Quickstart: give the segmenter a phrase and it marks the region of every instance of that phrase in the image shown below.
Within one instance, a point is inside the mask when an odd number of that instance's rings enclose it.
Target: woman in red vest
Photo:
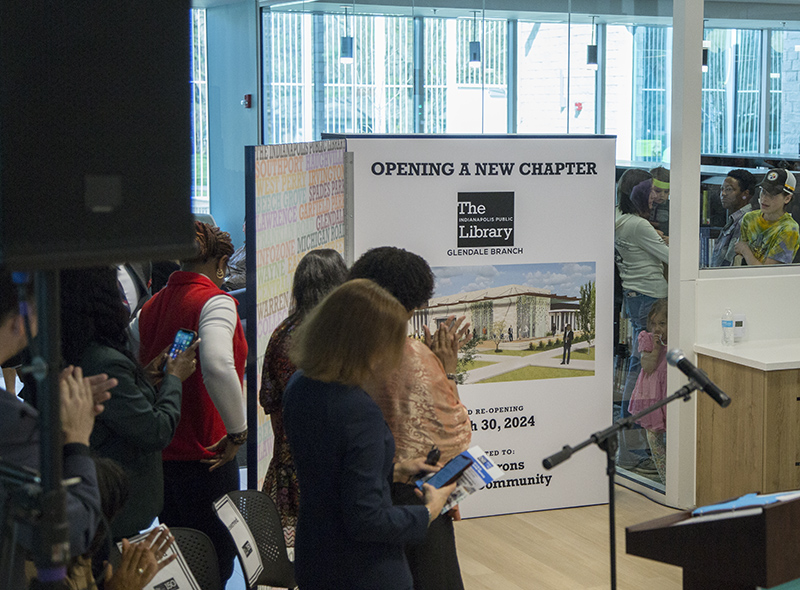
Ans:
[[[164,288],[145,304],[139,317],[140,359],[146,365],[171,343],[177,331],[182,328],[196,331],[200,340],[197,371],[183,383],[181,416],[173,441],[163,452],[164,468],[164,507],[159,518],[165,525],[200,529],[215,541],[223,580],[227,580],[232,573],[236,550],[224,525],[217,519],[212,506],[213,501],[228,492],[239,489],[239,472],[236,453],[247,437],[247,425],[243,401],[242,386],[247,350],[245,335],[237,314],[235,299],[219,289],[226,275],[227,262],[234,249],[228,233],[208,224],[196,221],[196,256],[181,262],[181,270],[173,273]]]

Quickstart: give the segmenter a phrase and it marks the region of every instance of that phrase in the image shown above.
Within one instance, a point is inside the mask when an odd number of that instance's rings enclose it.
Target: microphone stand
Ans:
[[[657,402],[636,414],[618,420],[608,428],[594,433],[587,439],[575,446],[566,445],[559,451],[543,460],[543,467],[548,470],[567,460],[576,452],[594,443],[606,453],[607,461],[606,473],[608,477],[609,509],[610,572],[611,576],[611,590],[617,589],[616,563],[615,495],[614,482],[616,471],[616,463],[615,458],[618,445],[618,433],[623,430],[632,428],[636,421],[675,400],[682,399],[687,402],[691,397],[691,393],[701,387],[693,379],[690,382],[671,395]]]

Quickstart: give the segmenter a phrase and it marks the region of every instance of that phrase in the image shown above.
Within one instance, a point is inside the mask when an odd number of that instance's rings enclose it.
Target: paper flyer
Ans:
[[[465,498],[484,487],[488,484],[503,477],[504,473],[502,469],[490,459],[482,449],[476,445],[461,454],[472,458],[472,464],[459,478],[456,483],[456,487],[443,508],[442,513],[446,512],[458,504]]]
[[[191,571],[182,553],[176,540],[165,553],[165,558],[176,554],[176,559],[158,572],[151,581],[143,590],[202,590]],[[147,538],[151,530],[128,539],[131,544],[135,544],[141,542]],[[118,542],[117,546],[120,551],[122,550],[122,544]],[[159,525],[160,530],[166,528],[164,525]]]
[[[250,530],[241,514],[230,497],[226,494],[214,503],[214,508],[219,518],[226,526],[235,544],[241,560],[244,573],[248,580],[248,585],[252,586],[263,570],[263,566],[257,544]]]

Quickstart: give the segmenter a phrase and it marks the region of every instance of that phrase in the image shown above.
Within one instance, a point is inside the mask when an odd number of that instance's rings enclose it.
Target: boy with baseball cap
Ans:
[[[770,169],[760,184],[759,197],[760,209],[746,214],[741,221],[741,238],[735,247],[736,254],[741,254],[747,265],[780,264],[787,264],[792,262],[799,246],[800,226],[786,210],[793,197],[797,182],[793,173],[784,169]]]

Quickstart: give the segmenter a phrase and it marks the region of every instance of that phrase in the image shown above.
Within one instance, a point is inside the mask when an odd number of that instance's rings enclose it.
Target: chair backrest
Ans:
[[[224,590],[221,582],[216,551],[211,539],[203,532],[195,529],[179,527],[170,527],[170,531],[175,538],[177,544],[186,561],[188,566],[202,590]]]
[[[254,585],[264,585],[283,588],[296,588],[293,563],[289,560],[280,518],[276,507],[272,499],[265,493],[257,490],[232,491],[228,495],[237,507],[256,542],[264,569]]]

